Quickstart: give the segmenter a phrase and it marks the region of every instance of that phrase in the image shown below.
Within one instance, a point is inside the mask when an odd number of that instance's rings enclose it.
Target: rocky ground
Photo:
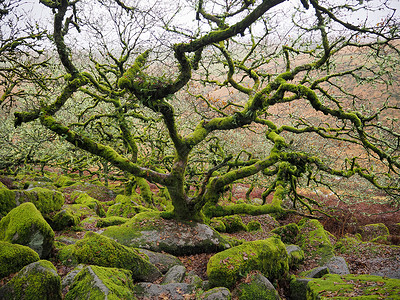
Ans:
[[[332,217],[317,215],[318,220],[330,234],[326,233],[328,239],[330,255],[341,257],[347,262],[349,274],[371,274],[381,276],[381,278],[400,278],[400,213],[390,204],[363,203],[349,204],[337,201],[334,197],[320,197],[320,201]],[[127,246],[137,247],[141,244],[132,244],[134,239],[117,239],[114,231],[110,233],[107,226],[100,227],[99,223],[110,217],[118,217],[111,220],[123,224],[139,212],[145,213],[149,211],[140,206],[140,198],[128,202],[135,202],[131,211],[124,211],[125,204],[119,208],[115,200],[118,192],[99,185],[78,183],[74,180],[66,178],[51,179],[45,183],[41,180],[24,179],[19,182],[3,177],[1,182],[11,190],[29,190],[36,186],[45,186],[45,188],[61,191],[64,198],[64,209],[68,206],[78,205],[80,194],[87,194],[92,200],[81,201],[81,210],[77,214],[79,221],[72,226],[57,228],[54,219],[57,212],[49,213],[47,219],[54,229],[56,243],[47,259],[54,265],[61,280],[65,280],[77,264],[67,263],[68,259],[73,261],[73,257],[65,259],[61,257],[68,245],[76,245],[78,241],[88,239],[87,232],[93,232],[110,237]],[[243,227],[223,233],[223,237],[234,246],[253,241],[272,239],[277,235],[272,230],[292,223],[301,224],[302,216],[292,215],[278,221],[267,215],[260,216],[240,216]],[[197,276],[202,284],[202,289],[207,290],[207,265],[212,257],[223,249],[216,246],[215,251],[209,250],[204,253],[191,250],[186,253],[181,253],[177,250],[171,250],[184,267],[184,274],[178,283],[183,285],[174,287],[178,293],[176,297],[182,295],[183,299],[205,298],[206,292],[185,292],[185,285],[190,285]],[[281,236],[285,244],[296,244],[301,246],[305,254],[301,263],[291,265],[288,274],[300,278],[306,271],[327,266],[322,261],[326,253],[321,254],[315,245],[300,240],[301,234],[305,235],[305,231],[290,238]],[[168,224],[170,232],[160,234],[157,241],[145,248],[166,253],[160,245],[170,237],[171,233],[177,231],[169,221],[161,221],[163,228]],[[294,299],[290,292],[289,281],[281,279],[273,281],[281,299]],[[239,297],[237,286],[252,283],[259,273],[247,272],[231,289],[233,299]],[[153,280],[152,289],[160,288],[162,282],[166,286],[167,275],[163,272],[164,276]],[[13,273],[0,279],[0,300],[1,290],[17,273]],[[169,292],[161,291],[155,299],[174,299]],[[68,293],[71,285],[64,285],[62,292],[64,298]],[[141,220],[137,228],[148,226],[147,221]],[[334,299],[338,292],[330,291],[327,295]],[[245,198],[239,190],[234,198]],[[385,225],[368,227],[364,225],[380,223]],[[253,230],[249,230],[251,224],[260,224]],[[197,229],[187,229],[195,234],[201,230]],[[367,279],[365,286],[371,285],[372,279]],[[138,299],[151,299],[153,296],[143,296]],[[361,287],[357,290],[360,296],[363,292]],[[348,283],[353,279],[341,278]],[[219,291],[222,296],[227,289]],[[178,229],[183,224],[176,224]],[[214,227],[218,229],[216,222]]]

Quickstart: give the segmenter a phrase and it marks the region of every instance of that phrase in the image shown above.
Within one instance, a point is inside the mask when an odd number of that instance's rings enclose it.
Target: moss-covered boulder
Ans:
[[[247,229],[249,232],[256,231],[262,231],[262,227],[260,222],[256,220],[251,220],[247,225]]]
[[[15,191],[16,195],[15,201],[16,199],[17,204],[27,202],[32,202],[41,213],[45,215],[55,211],[59,211],[64,203],[64,196],[61,192],[40,187],[36,187],[30,190],[20,191]]]
[[[10,211],[18,205],[16,205],[15,196],[15,191],[9,190],[1,181],[0,183],[0,219],[3,217]]]
[[[141,249],[135,249],[144,256],[149,258],[149,262],[156,266],[160,271],[161,273],[165,274],[170,269],[175,266],[183,266],[183,263],[176,257],[172,255],[165,253],[154,252],[149,250]]]
[[[38,254],[29,247],[16,244],[12,244],[8,242],[0,241],[0,279],[11,274],[19,271],[25,266],[29,264],[37,261],[40,259]]]
[[[249,300],[262,299],[275,300],[279,300],[280,298],[277,291],[270,281],[264,276],[262,274],[256,273],[251,275],[247,277],[245,282],[240,284],[235,290],[234,293],[236,295],[238,300]]]
[[[109,207],[106,214],[107,217],[115,216],[127,218],[130,218],[141,212],[151,211],[151,210],[143,206],[134,204],[129,202],[125,202],[121,203],[117,203]]]
[[[54,230],[58,231],[66,229],[67,227],[71,227],[77,225],[78,225],[80,220],[78,216],[72,215],[71,210],[63,209],[57,213],[50,219],[49,223],[53,229]]]
[[[286,275],[289,269],[288,262],[288,258],[285,246],[279,238],[270,238],[266,239],[243,243],[243,244],[218,253],[211,257],[207,266],[207,275],[212,286],[223,286],[229,288],[233,286],[237,280],[251,271],[258,270],[271,281],[281,278]]]
[[[133,292],[134,285],[132,280],[130,271],[123,269],[102,267],[93,265],[84,268],[75,275],[69,290],[64,299],[66,300],[85,299],[94,299],[98,300],[105,299],[103,300],[120,299],[136,299],[136,298]]]
[[[62,299],[61,288],[61,281],[60,277],[57,273],[56,268],[49,261],[41,260],[26,266],[14,277],[7,284],[0,288],[0,299],[15,300],[26,299],[57,300]]]
[[[37,209],[43,214],[48,214],[55,211],[59,210],[62,206],[64,202],[64,198],[63,194],[57,191],[51,190],[44,188],[38,187],[27,190],[18,191],[14,190],[9,190],[4,184],[0,182],[0,219],[4,216],[14,208],[21,204],[21,203],[30,202],[34,203]]]
[[[96,199],[89,196],[87,193],[83,192],[75,191],[71,196],[71,200],[75,202],[77,204],[81,204],[86,206],[90,208],[94,211],[95,211],[97,215],[101,217],[105,217],[106,214],[104,208],[99,200]]]
[[[102,228],[111,226],[120,225],[125,223],[130,220],[129,219],[129,218],[120,217],[116,216],[111,216],[113,217],[109,217],[103,218],[98,220],[96,224],[97,227]]]
[[[230,247],[229,243],[217,232],[207,225],[191,221],[186,222],[164,219],[158,211],[151,211],[138,214],[125,224],[118,226],[112,226],[107,228],[101,235],[109,237],[126,246],[137,248],[142,248],[158,252],[164,251],[170,254],[177,255],[181,255],[201,253],[207,253],[220,251]]]
[[[230,216],[227,216],[215,218],[213,219],[219,220],[224,223],[225,228],[225,232],[230,233],[232,233],[242,231],[247,231],[247,227],[243,222],[242,218],[238,215],[234,215]]]
[[[73,245],[68,246],[62,249],[60,255],[64,260],[69,255],[71,256],[67,259],[74,260],[79,263],[89,264],[107,267],[120,268],[130,270],[132,273],[134,279],[145,281],[153,281],[162,276],[161,273],[154,265],[149,262],[147,257],[136,250],[122,245],[111,239],[92,232],[87,232],[84,239],[78,241]]]
[[[71,186],[77,183],[76,182],[73,178],[72,178],[68,176],[64,175],[62,175],[58,177],[55,182],[55,185],[60,188],[62,187],[66,187]]]
[[[299,266],[304,260],[305,259],[304,252],[299,246],[295,245],[287,245],[286,248],[288,255],[288,257],[289,267],[295,269],[299,267]]]
[[[313,300],[320,299],[399,299],[400,291],[400,279],[392,279],[378,276],[368,275],[344,275],[328,274],[320,278],[311,280],[307,285],[307,299]]]
[[[322,265],[334,256],[334,248],[331,241],[331,235],[326,231],[318,220],[303,219],[303,220],[299,222],[299,233],[296,244],[300,246],[304,252],[307,258],[311,258],[315,260],[321,265]]]
[[[54,238],[55,234],[49,224],[44,219],[33,203],[28,202],[20,205],[9,212],[5,217],[0,220],[0,240],[6,241],[8,242],[27,246],[37,252],[41,258],[45,258],[49,256],[51,250],[54,243]]]
[[[231,295],[230,290],[224,287],[216,287],[206,291],[199,296],[198,299],[205,300],[231,300]]]
[[[212,218],[214,219],[211,219],[209,225],[213,228],[219,232],[224,233],[226,232],[226,227],[224,223],[221,219],[216,218]]]
[[[387,236],[389,235],[389,231],[387,227],[382,223],[378,223],[376,224],[369,224],[361,227],[359,230],[363,241],[370,241],[378,238],[382,236]]]
[[[136,296],[140,299],[170,299],[179,300],[192,299],[191,295],[194,289],[194,286],[189,284],[183,283],[171,283],[162,285],[158,284],[148,283],[138,283],[134,288]]]
[[[300,231],[299,226],[295,223],[291,223],[274,229],[273,228],[272,232],[279,235],[282,241],[286,244],[295,244],[297,240],[297,235],[298,235]]]

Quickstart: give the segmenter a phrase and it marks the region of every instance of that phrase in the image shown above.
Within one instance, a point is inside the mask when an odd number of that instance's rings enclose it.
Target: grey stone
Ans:
[[[325,265],[329,270],[329,273],[332,274],[345,275],[350,274],[350,272],[347,264],[344,258],[343,257],[335,256],[331,258]]]
[[[303,262],[305,257],[304,254],[303,250],[298,246],[296,245],[287,245],[286,248],[288,255],[289,266],[295,268]]]
[[[165,299],[175,299],[173,300],[187,299],[187,295],[189,295],[193,292],[194,286],[184,283],[173,283],[162,285],[150,283],[138,283],[135,287],[135,292],[136,296],[145,298],[147,297],[151,299],[154,297],[158,297],[155,299],[160,299],[161,297],[165,297]]]
[[[230,300],[231,298],[231,294],[229,290],[229,289],[222,287],[217,287],[215,288],[214,288],[205,292],[201,297],[202,300]]]
[[[329,274],[329,270],[327,266],[320,266],[322,267],[317,267],[313,269],[301,274],[302,275],[305,277],[312,278],[320,278],[325,275],[328,274]]]
[[[76,267],[65,276],[62,280],[62,287],[63,289],[68,286],[72,284],[76,275],[86,266],[84,264],[80,264]]]
[[[181,222],[174,220],[169,220],[161,218],[158,213],[154,213],[150,218],[147,212],[137,215],[125,224],[118,226],[112,226],[107,228],[101,235],[109,237],[126,246],[151,250],[157,252],[166,252],[173,255],[187,255],[201,253],[209,253],[221,251],[230,247],[229,243],[217,232],[205,224],[194,222]],[[142,214],[146,215],[146,220],[142,220]]]
[[[291,280],[290,285],[290,299],[293,300],[302,300],[307,299],[306,295],[307,291],[307,286],[309,282],[313,280],[312,278],[296,278]]]
[[[263,299],[274,299],[279,300],[280,298],[278,293],[275,288],[272,284],[266,277],[261,274],[256,274],[251,276],[249,282],[243,283],[238,286],[237,291],[238,296],[239,294],[239,299],[245,295],[246,299],[251,298],[255,299],[259,297]]]
[[[149,260],[149,262],[156,266],[160,271],[163,275],[164,274],[172,267],[178,265],[183,265],[181,261],[176,257],[172,255],[169,254],[156,252],[144,249],[139,249],[139,248],[135,250],[137,250],[141,253],[142,253],[148,256]]]
[[[177,265],[169,269],[169,270],[165,275],[162,281],[162,284],[177,283],[182,282],[185,276],[186,270],[185,266]]]

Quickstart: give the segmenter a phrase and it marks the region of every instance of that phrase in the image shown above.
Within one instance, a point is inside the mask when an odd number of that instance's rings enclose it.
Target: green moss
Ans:
[[[75,219],[74,224],[78,224],[79,224],[80,220],[90,216],[96,216],[96,213],[92,209],[85,205],[81,204],[72,204],[68,205],[64,205],[63,208],[66,212],[72,215]],[[77,223],[76,223],[76,219],[79,222]]]
[[[228,288],[232,287],[238,279],[253,270],[259,270],[271,281],[281,278],[288,272],[288,259],[286,249],[283,243],[278,238],[269,238],[269,239],[243,243],[244,244],[220,252],[210,258],[207,267],[207,272],[210,283],[214,286],[224,286]]]
[[[75,266],[79,264],[78,258],[74,255],[75,246],[73,245],[69,245],[64,247],[58,252],[58,258],[62,263],[63,265],[70,266]]]
[[[86,193],[82,192],[75,192],[71,195],[71,199],[73,199],[75,203],[84,205],[94,210],[98,216],[103,217],[105,217],[106,214],[104,209],[100,201],[91,197]]]
[[[233,216],[228,216],[216,218],[224,223],[225,227],[225,232],[230,233],[241,231],[247,231],[247,227],[243,222],[240,216],[236,215],[231,215]]]
[[[56,268],[49,261],[41,260],[40,261],[27,265],[9,282],[0,289],[0,297],[3,299],[29,299],[58,300],[62,300],[61,287],[61,280],[57,273]]]
[[[62,187],[66,187],[74,185],[76,182],[76,181],[68,176],[62,175],[56,180],[55,185],[60,188]]]
[[[313,300],[314,299],[363,299],[399,299],[400,289],[400,279],[393,279],[370,275],[344,275],[328,274],[319,279],[315,279],[308,283],[307,288],[307,299]]]
[[[98,220],[96,226],[100,228],[102,228],[116,225],[120,225],[125,223],[130,220],[127,218],[113,216],[111,217],[103,218]]]
[[[34,203],[37,209],[43,214],[48,214],[52,212],[60,210],[64,202],[64,198],[63,194],[57,191],[51,190],[44,188],[38,187],[33,188],[27,191],[17,191],[17,197],[20,202],[30,202]]]
[[[57,231],[66,229],[67,227],[71,227],[79,224],[80,220],[79,216],[74,216],[71,212],[70,210],[66,210],[64,209],[56,214],[51,220],[50,226],[54,229],[52,230],[57,230]]]
[[[224,223],[221,219],[216,218],[212,218],[210,222],[210,226],[212,227],[219,232],[226,232],[226,227]]]
[[[16,205],[15,196],[15,192],[11,190],[8,189],[4,184],[0,182],[0,200],[1,198],[0,205],[0,219],[3,217],[10,211],[18,205]]]
[[[158,227],[153,224],[160,222],[159,221],[160,215],[161,213],[157,211],[146,211],[136,215],[127,222],[119,226],[110,226],[101,234],[107,237],[111,237],[120,243],[125,245],[129,245],[131,240],[143,236],[140,232],[142,230],[156,230]]]
[[[87,266],[77,274],[72,285],[70,286],[69,291],[65,297],[64,300],[87,299],[106,299],[110,300],[115,299],[136,299],[133,292],[134,285],[131,278],[131,272],[126,270],[114,268],[109,268],[97,266]]]
[[[238,300],[253,300],[257,299],[270,300],[275,300],[280,299],[276,290],[274,289],[267,289],[258,278],[259,274],[253,274],[248,278],[246,278],[246,282],[249,281],[249,283],[244,283],[239,286],[238,291],[239,289],[238,296]]]
[[[38,252],[40,257],[47,257],[49,254],[54,242],[54,237],[55,235],[49,224],[45,221],[41,214],[32,203],[26,202],[15,208],[8,213],[7,216],[0,220],[0,240],[6,241],[27,246]]]
[[[135,279],[148,279],[152,277],[161,275],[155,266],[148,262],[148,257],[143,258],[138,251],[120,244],[111,239],[92,232],[87,232],[84,238],[76,243],[73,248],[73,254],[79,263],[92,264],[107,267],[121,268],[131,270]]]
[[[12,273],[18,272],[20,270],[25,266],[40,259],[38,254],[34,251],[28,247],[16,244],[12,244],[8,242],[0,241],[0,279]]]
[[[379,237],[380,236],[385,236],[389,235],[389,231],[387,227],[382,223],[378,223],[376,224],[369,224],[361,227],[361,233],[360,231],[363,240],[366,241],[370,241]]]
[[[300,232],[298,236],[298,240],[297,244],[301,247],[307,257],[314,259],[321,265],[322,265],[334,256],[333,246],[330,241],[328,233],[324,229],[318,220],[310,220],[306,219],[299,222],[299,226]]]
[[[274,229],[273,228],[272,232],[278,234],[283,242],[287,244],[293,244],[295,243],[300,230],[297,224],[295,223],[291,223]]]
[[[262,228],[260,222],[256,220],[254,220],[250,221],[247,225],[248,232],[249,231],[262,231]]]
[[[125,203],[117,203],[111,206],[108,210],[106,216],[108,217],[115,216],[127,218],[130,218],[137,214],[142,212],[151,211],[151,210],[147,208],[140,205],[136,205],[129,203],[123,202]]]

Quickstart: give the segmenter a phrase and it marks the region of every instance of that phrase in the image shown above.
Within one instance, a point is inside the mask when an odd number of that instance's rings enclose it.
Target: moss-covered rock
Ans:
[[[87,193],[83,192],[75,191],[71,196],[71,200],[72,200],[77,204],[81,204],[86,206],[90,208],[94,211],[95,211],[97,215],[101,217],[105,217],[106,214],[104,208],[99,200],[93,198],[88,195]]]
[[[161,213],[157,211],[150,211],[139,213],[126,223],[122,225],[109,227],[101,234],[113,239],[126,246],[137,248],[142,248],[158,252],[164,251],[170,254],[177,255],[181,255],[201,253],[207,253],[220,251],[230,247],[226,240],[214,230],[207,225],[191,221],[186,222],[182,222],[174,220],[168,220],[161,217]]]
[[[400,279],[392,279],[378,276],[368,275],[351,275],[353,274],[345,275],[328,274],[319,279],[314,279],[307,284],[307,299],[313,300],[316,299],[399,299],[400,291]]]
[[[303,219],[303,220],[299,222],[299,230],[298,240],[297,244],[301,247],[307,257],[314,259],[321,265],[322,265],[334,256],[334,249],[330,239],[330,234],[326,232],[320,222],[316,220]]]
[[[3,184],[0,181],[0,219],[4,216],[14,208],[21,204],[21,203],[30,202],[34,203],[37,209],[43,214],[48,214],[55,211],[59,210],[62,206],[64,202],[64,198],[63,194],[57,191],[51,190],[44,188],[38,187],[27,190],[18,191],[10,190]]]
[[[66,229],[67,227],[71,227],[77,225],[78,225],[80,220],[78,216],[74,216],[71,212],[71,210],[68,210],[64,209],[60,211],[55,215],[55,216],[51,218],[51,222],[50,220],[49,223],[53,229],[54,230],[58,231]]]
[[[120,225],[125,223],[130,220],[129,219],[129,218],[118,217],[116,216],[111,216],[113,217],[109,217],[103,218],[98,220],[96,226],[100,228],[108,227],[111,226]]]
[[[385,236],[389,235],[389,231],[387,227],[382,223],[378,223],[376,224],[369,224],[361,227],[360,229],[360,233],[363,241],[372,241],[370,240],[376,239],[381,236]]]
[[[297,235],[299,234],[300,230],[297,224],[295,223],[291,223],[274,229],[273,228],[272,232],[280,236],[281,240],[286,244],[295,244],[297,240]]]
[[[218,253],[211,257],[207,266],[207,272],[209,280],[212,286],[223,286],[229,288],[233,286],[237,280],[248,273],[253,270],[258,270],[271,281],[281,278],[286,275],[289,269],[288,262],[288,258],[285,246],[278,238],[270,238],[265,240],[261,240],[243,243],[243,244]]]
[[[230,233],[232,233],[240,231],[247,231],[247,227],[243,222],[242,218],[238,215],[233,215],[231,216],[227,216],[214,218],[223,222],[225,226],[225,232]]]
[[[138,280],[147,281],[153,281],[161,276],[160,271],[152,264],[148,261],[148,257],[139,255],[141,254],[136,250],[122,245],[111,239],[92,232],[87,232],[84,239],[78,241],[73,245],[65,247],[62,251],[65,254],[68,250],[72,258],[68,259],[74,260],[74,256],[77,262],[81,263],[90,264],[107,267],[120,268],[126,269],[131,271],[134,278]],[[70,248],[66,250],[65,248]]]
[[[27,246],[37,252],[41,258],[46,258],[50,254],[54,241],[54,233],[49,224],[44,219],[33,203],[28,202],[20,205],[9,212],[4,218],[0,220],[0,240],[7,241],[13,243]]]
[[[19,271],[25,266],[29,264],[37,261],[40,259],[38,254],[29,247],[16,244],[12,244],[8,242],[0,241],[0,279],[11,274]]]
[[[267,278],[260,274],[252,274],[246,278],[246,282],[240,284],[236,289],[234,294],[237,294],[237,299],[242,300],[253,300],[257,299],[274,300],[279,300],[280,298],[275,288],[272,284]]]
[[[163,285],[150,283],[138,283],[134,289],[136,296],[140,299],[162,299],[161,296],[165,299],[183,300],[187,299],[191,299],[190,296],[194,290],[194,286],[189,284],[183,283],[171,283]]]
[[[226,232],[226,227],[224,223],[221,219],[217,218],[214,218],[210,220],[210,226],[219,232],[223,232],[222,233]]]
[[[149,250],[141,249],[137,248],[139,249],[135,249],[140,253],[143,254],[142,256],[148,257],[150,263],[154,265],[159,269],[161,273],[165,274],[169,269],[175,266],[183,266],[183,263],[176,257],[172,255],[164,253],[154,252]]]
[[[60,192],[40,187],[36,187],[30,190],[22,191],[16,191],[16,198],[17,204],[25,202],[30,202],[34,203],[36,207],[41,213],[45,215],[55,211],[59,211],[64,203],[64,195]]]
[[[70,177],[65,175],[62,175],[58,177],[55,182],[55,185],[60,188],[62,187],[66,187],[71,186],[77,183],[76,182],[76,181]]]
[[[122,269],[102,267],[93,265],[84,268],[75,276],[67,294],[66,293],[65,300],[86,299],[94,299],[98,300],[103,299],[114,300],[121,299],[136,299],[133,292],[134,285],[132,280],[130,271]]]
[[[74,218],[74,225],[75,225],[79,224],[81,220],[85,219],[86,217],[97,216],[97,215],[94,210],[85,205],[81,204],[67,204],[62,207],[67,213],[71,214]]]
[[[231,294],[229,289],[222,287],[216,287],[209,290],[208,290],[200,295],[199,295],[198,299],[205,300],[230,300],[231,298]]]
[[[304,261],[305,257],[303,250],[298,246],[296,245],[287,245],[286,248],[288,255],[289,268],[298,268],[300,264]]]
[[[49,261],[41,260],[25,266],[15,277],[0,289],[0,299],[14,300],[29,299],[57,300],[62,299],[61,288],[61,281],[60,277],[57,273],[56,269]]]
[[[1,181],[0,184],[0,219],[3,217],[10,211],[17,206],[15,199],[15,191],[9,190]]]
[[[116,216],[121,217],[130,218],[141,212],[151,211],[151,209],[149,209],[143,206],[139,205],[135,205],[129,202],[125,202],[121,203],[117,203],[109,207],[106,215],[107,217]]]
[[[250,221],[247,225],[247,229],[249,232],[256,231],[261,231],[262,229],[261,223],[260,222],[256,220],[254,220]]]

